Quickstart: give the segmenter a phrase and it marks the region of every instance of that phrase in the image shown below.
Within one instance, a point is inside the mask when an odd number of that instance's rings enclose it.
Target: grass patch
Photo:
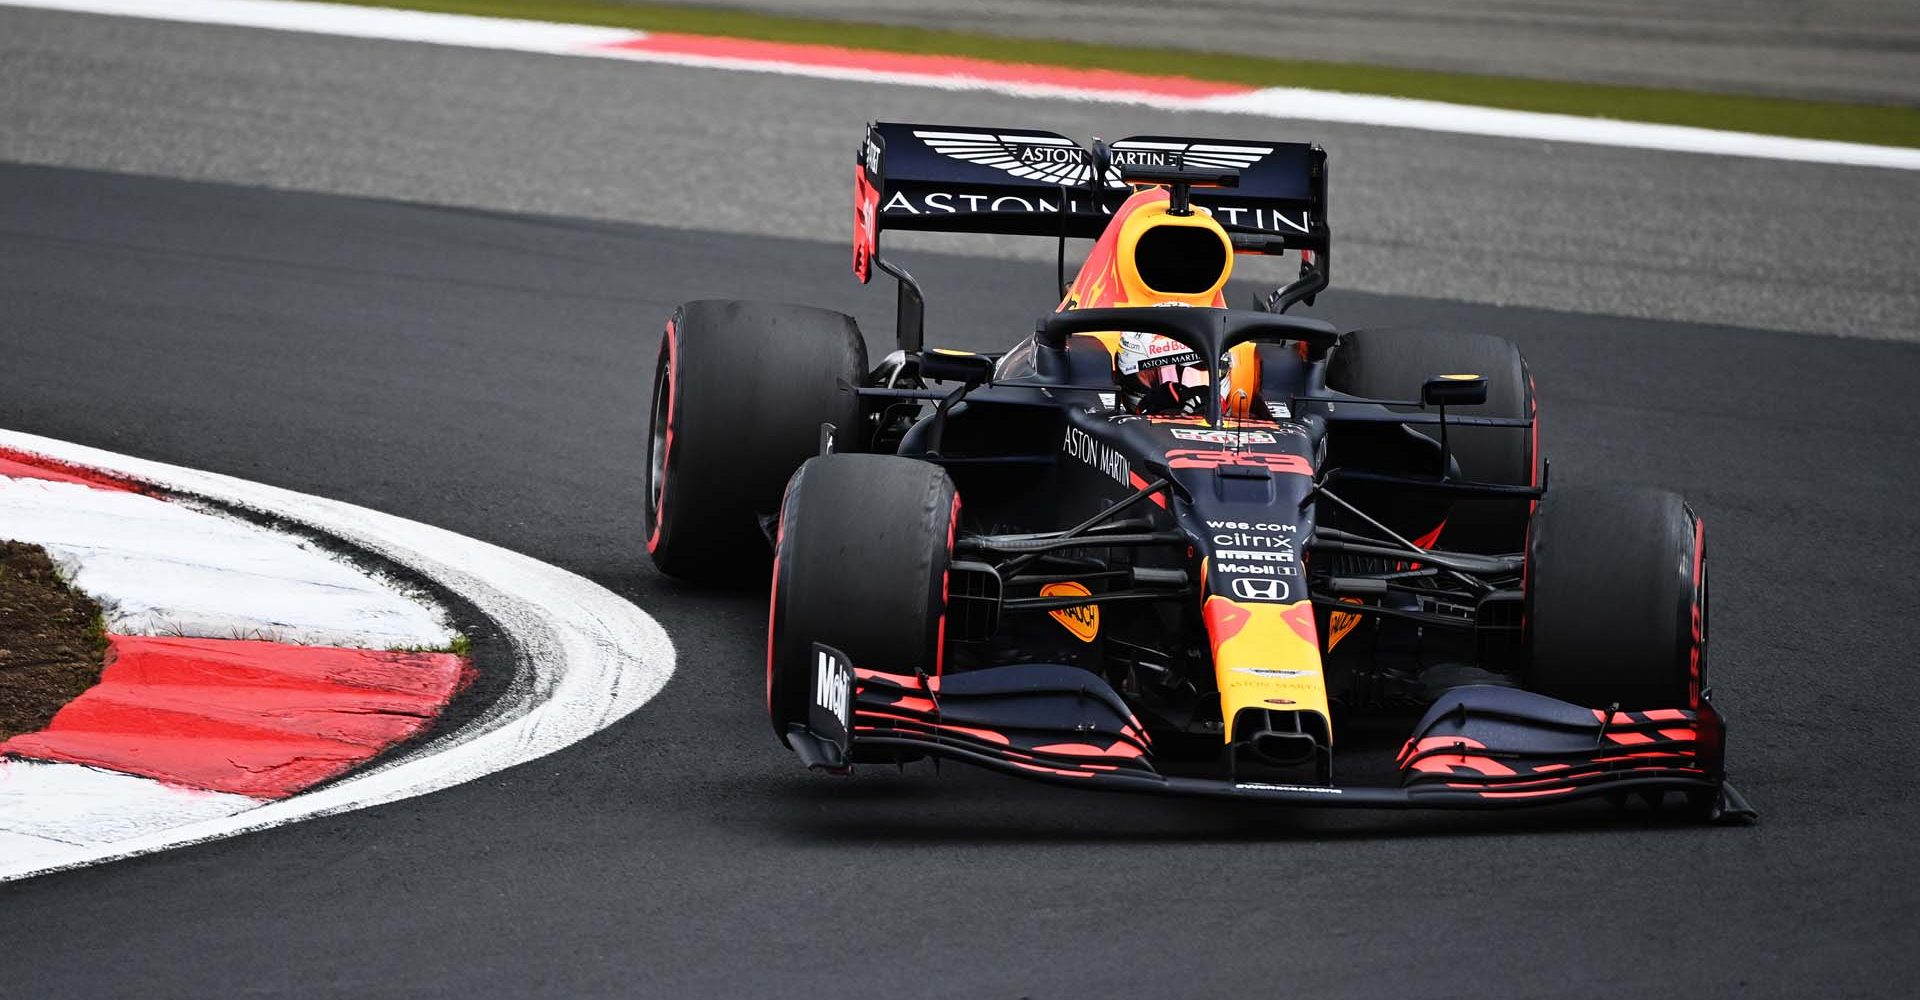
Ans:
[[[1426,99],[1526,111],[1547,112],[1896,146],[1920,146],[1920,108],[1797,100],[1670,89],[1541,80],[1227,54],[1206,54],[1185,50],[1004,37],[982,33],[867,24],[666,5],[617,3],[606,0],[335,0],[350,4],[851,47],[1188,77],[1261,86],[1287,86]]]
[[[449,643],[437,646],[402,646],[390,647],[385,651],[396,653],[449,653],[463,657],[471,657],[472,640],[463,634],[456,633]]]
[[[103,611],[96,606],[92,616],[86,626],[86,638],[96,658],[103,657],[109,645],[109,640],[106,621]]]

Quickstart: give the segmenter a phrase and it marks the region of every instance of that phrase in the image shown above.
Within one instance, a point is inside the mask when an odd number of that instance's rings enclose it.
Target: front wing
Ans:
[[[1331,807],[1476,809],[1540,805],[1606,794],[1678,792],[1716,821],[1747,821],[1758,815],[1723,779],[1723,722],[1711,705],[1632,712],[1589,709],[1534,693],[1486,684],[1453,689],[1432,706],[1399,752],[1399,787],[1282,784],[1161,774],[1154,766],[1152,739],[1121,697],[1101,678],[1080,668],[1051,664],[1008,665],[942,676],[896,674],[858,667],[831,646],[815,645],[817,672],[808,724],[791,726],[787,741],[811,769],[845,774],[855,761],[919,755],[947,758],[1024,777],[1089,788]]]

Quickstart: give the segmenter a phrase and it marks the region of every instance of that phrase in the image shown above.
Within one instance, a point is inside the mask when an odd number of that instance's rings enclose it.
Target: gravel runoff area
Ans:
[[[1194,0],[1173,4],[1149,0],[893,0],[672,0],[676,4],[788,15],[1131,45],[1176,47],[1274,57],[1576,81],[1694,89],[1816,99],[1901,104],[1920,102],[1920,5],[1907,0],[1697,0],[1681,4],[1668,0]]]
[[[1036,125],[1079,137],[1158,133],[1315,139],[1331,150],[1335,287],[1509,306],[1897,339],[1920,338],[1920,174],[1328,125],[945,91],[279,33],[0,8],[0,160],[371,196],[470,208],[536,212],[762,236],[846,240],[851,228],[849,162],[867,119]],[[1047,241],[956,237],[899,240],[934,250],[1051,260]]]

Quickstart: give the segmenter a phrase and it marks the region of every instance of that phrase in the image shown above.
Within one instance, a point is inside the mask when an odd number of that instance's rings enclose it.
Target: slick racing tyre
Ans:
[[[785,741],[789,724],[806,720],[812,644],[820,641],[845,653],[855,667],[908,675],[921,671],[936,676],[941,672],[947,576],[959,513],[959,499],[945,470],[928,463],[893,456],[836,454],[806,460],[787,486],[778,529],[768,625],[767,705],[774,731]]]
[[[1617,703],[1624,710],[1697,707],[1705,665],[1707,636],[1707,583],[1703,526],[1678,495],[1664,491],[1613,488],[1581,491],[1555,487],[1539,507],[1531,527],[1525,581],[1527,652],[1522,681],[1526,688],[1593,709]]]
[[[867,372],[865,342],[851,317],[807,306],[705,299],[684,304],[669,318],[656,365],[648,443],[644,523],[648,551],[659,570],[679,578],[758,585],[770,556],[758,518],[778,509],[784,484],[800,463],[820,451],[821,424],[832,423],[843,435],[839,445],[858,444],[859,399],[850,389],[860,384]]]
[[[1524,419],[1535,414],[1532,378],[1518,349],[1504,338],[1481,334],[1373,328],[1348,333],[1329,357],[1327,385],[1353,395],[1384,399],[1417,400],[1425,379],[1438,374],[1473,373],[1488,378],[1488,398],[1484,405],[1459,408],[1457,415]],[[1535,484],[1537,435],[1525,429],[1453,426],[1448,431],[1449,448],[1462,474],[1469,480],[1506,485]],[[1461,500],[1441,508],[1446,524],[1435,544],[1446,549],[1486,553],[1514,553],[1522,550],[1531,504],[1525,500]],[[1388,522],[1422,536],[1436,523]],[[1424,424],[1416,429],[1437,441],[1438,429]],[[1421,468],[1417,473],[1430,476],[1432,468]]]

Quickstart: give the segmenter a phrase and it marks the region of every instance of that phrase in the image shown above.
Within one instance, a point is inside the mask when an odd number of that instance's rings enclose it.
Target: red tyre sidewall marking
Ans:
[[[774,550],[770,586],[766,641],[766,707],[769,719],[773,719],[773,690],[776,665],[776,639],[779,622],[779,609],[786,515],[790,499],[797,495],[799,483],[805,467],[804,462],[800,469],[793,472],[783,493],[781,505],[775,529]]]
[[[1704,569],[1704,519],[1695,519],[1695,540],[1692,569],[1691,634],[1688,705],[1696,711],[1700,708],[1703,680],[1702,672],[1705,644]]]
[[[1529,458],[1530,468],[1530,486],[1538,487],[1540,470],[1539,449],[1539,409],[1536,384],[1529,368],[1526,373],[1529,412],[1529,416],[1532,422]],[[1531,504],[1536,508],[1538,501],[1534,500]]]
[[[938,678],[943,675],[947,610],[949,598],[951,556],[954,547],[962,500],[956,490],[950,508],[946,545],[947,563],[943,570],[941,586],[941,610],[937,625],[934,678]]]
[[[667,320],[664,342],[668,355],[667,372],[667,428],[663,439],[660,466],[661,481],[654,501],[652,530],[647,541],[647,549],[650,555],[657,550],[665,519],[666,492],[665,484],[670,473],[670,463],[676,413],[677,377],[676,316]],[[655,486],[649,482],[649,490]]]
[[[777,623],[781,561],[781,540],[784,534],[784,517],[776,531],[776,538],[770,590],[766,645],[766,707],[771,719],[773,706],[772,698],[775,663],[775,642]]]
[[[1529,414],[1532,421],[1530,452],[1530,486],[1539,487],[1541,463],[1539,451],[1539,410],[1537,390],[1530,368],[1526,368]],[[1529,501],[1529,519],[1526,535],[1523,540],[1521,589],[1524,596],[1527,592],[1530,574],[1531,544],[1531,532],[1534,518],[1541,502],[1537,498]],[[1527,602],[1523,598],[1521,620],[1521,627],[1523,636],[1528,625]]]

